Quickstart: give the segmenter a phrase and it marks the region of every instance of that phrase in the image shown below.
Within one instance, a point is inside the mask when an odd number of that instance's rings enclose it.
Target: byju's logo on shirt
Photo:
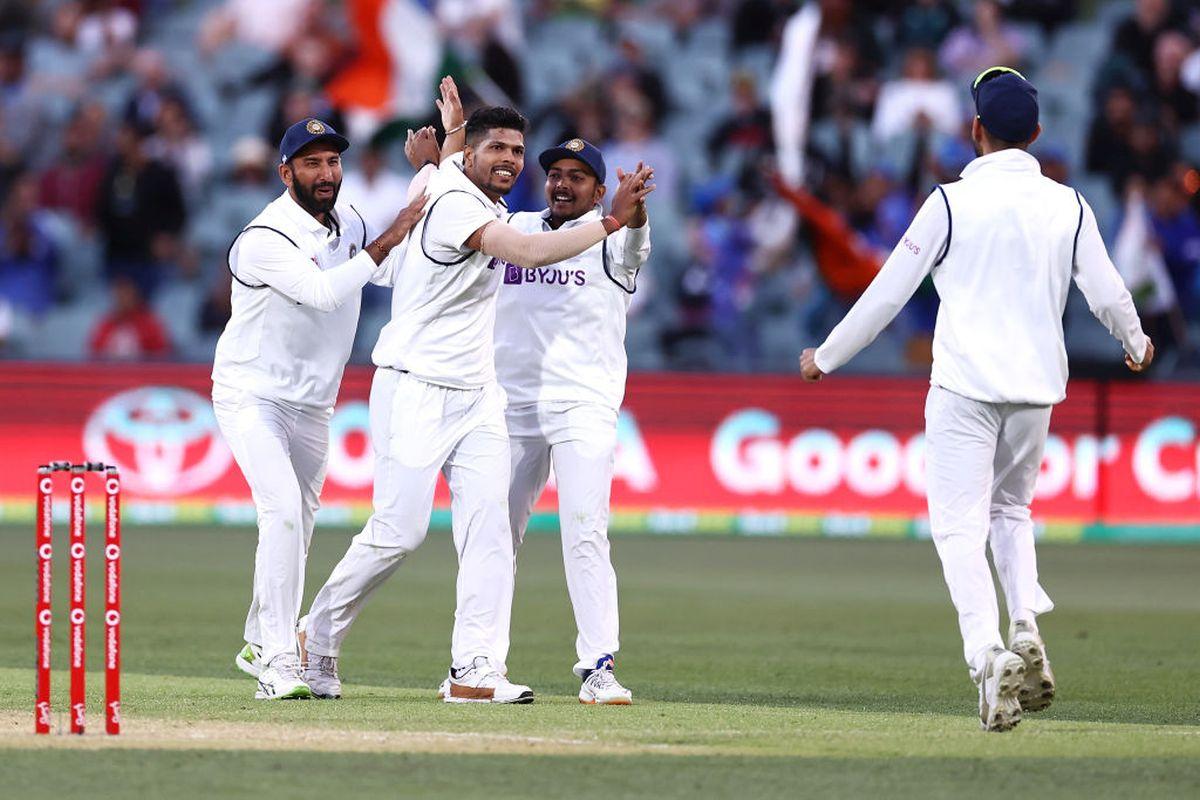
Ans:
[[[586,282],[586,272],[581,269],[568,270],[552,268],[525,268],[502,261],[498,262],[504,266],[504,284],[512,285],[535,284],[569,286],[567,285],[584,286]]]

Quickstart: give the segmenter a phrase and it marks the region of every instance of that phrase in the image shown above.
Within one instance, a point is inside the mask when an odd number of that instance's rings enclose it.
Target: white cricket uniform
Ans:
[[[361,287],[368,279],[387,284],[386,262],[378,268],[364,249],[368,239],[364,221],[350,204],[337,203],[328,228],[299,206],[286,191],[263,210],[233,241],[227,261],[235,279],[232,288],[232,315],[217,345],[212,375],[214,410],[220,429],[250,487],[259,519],[252,601],[245,625],[245,640],[262,646],[264,663],[280,653],[296,651],[295,627],[303,592],[304,567],[326,471],[329,422],[358,321]]]
[[[496,292],[503,274],[491,257],[464,247],[472,232],[507,215],[503,201],[493,202],[468,180],[456,158],[444,163],[430,178],[427,191],[431,201],[424,219],[411,231],[411,242],[393,294],[392,315],[372,353],[377,368],[370,397],[370,425],[375,458],[374,512],[314,600],[306,625],[306,647],[312,653],[337,657],[347,632],[369,596],[426,537],[439,471],[446,477],[451,492],[453,537],[459,560],[455,622],[451,648],[454,667],[468,666],[476,656],[493,657],[497,626],[508,625],[512,599],[514,556],[508,518],[509,447],[504,418],[505,396],[495,377],[493,336]]]
[[[619,650],[618,598],[615,573],[611,564],[608,536],[609,502],[616,442],[616,423],[625,388],[627,365],[625,346],[626,316],[636,285],[637,273],[650,255],[649,224],[639,229],[624,228],[575,257],[544,268],[523,268],[502,262],[504,281],[499,293],[495,337],[495,360],[498,377],[508,397],[507,419],[512,455],[512,479],[508,501],[515,549],[520,547],[533,507],[547,484],[551,464],[556,475],[564,568],[577,626],[577,673],[593,668],[601,657]],[[526,234],[551,230],[548,211],[514,213],[508,222]],[[599,207],[560,228],[569,228],[601,220]],[[503,626],[496,653],[502,664],[509,647],[508,626]]]
[[[1106,252],[1092,210],[1076,191],[1042,176],[1037,160],[1022,150],[1008,149],[977,158],[964,169],[959,181],[939,187],[931,194],[872,284],[816,352],[816,364],[824,373],[837,369],[877,336],[930,272],[941,301],[935,328],[931,387],[926,406],[926,480],[931,530],[958,615],[966,661],[977,671],[990,647],[1003,645],[999,630],[998,604],[984,549],[990,543],[1010,618],[1030,620],[1054,607],[1038,583],[1030,509],[1052,408],[1065,397],[1068,366],[1061,321],[1072,277],[1095,315],[1138,363],[1148,347],[1131,297]]]

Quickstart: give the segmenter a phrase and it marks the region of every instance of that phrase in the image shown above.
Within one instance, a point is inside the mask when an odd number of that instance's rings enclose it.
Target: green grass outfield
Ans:
[[[435,534],[364,612],[342,656],[346,698],[338,702],[253,702],[253,684],[232,667],[248,599],[254,536],[247,530],[130,528],[125,534],[125,736],[32,736],[32,532],[0,527],[0,785],[5,797],[175,797],[275,794],[297,797],[718,797],[998,797],[1026,793],[1042,797],[1200,797],[1200,547],[1045,546],[1040,553],[1044,583],[1060,607],[1042,623],[1060,682],[1060,697],[1048,712],[1031,716],[1011,735],[979,733],[973,689],[961,665],[956,624],[931,544],[919,542],[622,537],[613,544],[622,600],[621,679],[636,692],[633,707],[585,708],[575,701],[573,630],[556,537],[533,535],[522,552],[509,668],[513,679],[533,685],[539,700],[526,707],[445,706],[432,698],[447,666],[455,562],[448,534]],[[350,531],[321,531],[313,543],[309,597],[346,547]],[[90,729],[100,731],[102,673],[91,672]],[[99,608],[99,550],[92,548],[90,607]],[[65,665],[65,615],[56,616],[56,664]],[[90,663],[100,667],[99,613],[92,618]],[[65,700],[66,669],[55,672],[56,694]],[[65,570],[58,566],[56,599],[64,599]]]

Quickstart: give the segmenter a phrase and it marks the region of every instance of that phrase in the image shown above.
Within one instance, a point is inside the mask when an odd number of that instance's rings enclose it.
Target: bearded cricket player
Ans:
[[[238,667],[257,679],[256,699],[298,699],[312,696],[301,672],[296,626],[303,592],[305,565],[326,472],[330,418],[357,327],[362,287],[369,281],[389,286],[407,234],[423,213],[424,198],[416,198],[379,236],[372,236],[356,208],[337,199],[342,179],[341,155],[350,143],[325,122],[310,118],[291,125],[281,141],[278,174],[286,190],[236,236],[227,258],[233,276],[231,317],[218,341],[212,374],[214,412],[223,436],[250,488],[257,512],[258,534],[251,603],[243,631],[246,644],[234,660]]]

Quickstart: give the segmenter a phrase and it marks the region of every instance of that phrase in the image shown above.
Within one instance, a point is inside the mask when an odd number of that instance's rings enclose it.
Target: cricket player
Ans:
[[[614,656],[619,648],[617,586],[609,551],[608,528],[610,489],[614,466],[617,418],[625,387],[627,361],[624,343],[627,311],[637,286],[637,275],[650,253],[649,225],[644,202],[628,225],[575,257],[537,270],[506,264],[498,302],[496,325],[496,370],[509,402],[506,413],[512,458],[509,512],[515,549],[521,545],[533,507],[546,486],[551,465],[556,476],[564,568],[577,627],[575,674],[581,678],[580,703],[629,705],[632,694],[614,678]],[[571,229],[602,218],[606,168],[602,153],[590,143],[576,137],[538,155],[546,175],[546,210],[513,214],[508,223],[525,232]],[[505,627],[496,653],[502,664],[510,645]]]
[[[234,659],[237,666],[258,679],[257,699],[309,698],[312,694],[301,675],[296,628],[302,593],[306,558],[326,471],[330,419],[358,321],[361,289],[369,280],[389,286],[393,279],[384,258],[398,249],[423,212],[424,198],[415,199],[374,239],[356,209],[337,200],[342,178],[341,154],[350,143],[325,122],[310,118],[292,125],[281,140],[278,173],[286,189],[235,238],[227,259],[233,275],[232,315],[217,345],[212,375],[214,410],[220,429],[250,487],[259,519],[252,600],[245,626],[245,646]]]
[[[392,319],[384,328],[372,356],[377,368],[370,399],[371,434],[375,457],[374,513],[316,597],[303,625],[309,666],[305,674],[318,697],[340,697],[337,660],[344,637],[369,596],[426,538],[438,474],[445,475],[451,494],[452,530],[459,566],[446,703],[529,703],[535,698],[530,687],[509,682],[495,651],[500,629],[506,629],[511,611],[515,556],[510,528],[507,495],[511,465],[503,389],[496,380],[493,337],[497,290],[504,275],[501,260],[537,268],[580,255],[634,219],[637,204],[647,195],[646,170],[629,176],[615,194],[612,215],[568,229],[527,234],[505,222],[508,213],[503,201],[523,168],[525,119],[511,108],[493,107],[476,110],[466,124],[464,153],[442,162],[427,184],[430,202],[425,219],[414,227],[393,294]]]
[[[980,74],[971,86],[977,112],[971,132],[978,157],[964,168],[959,181],[935,188],[868,289],[820,347],[803,351],[800,365],[805,379],[813,382],[842,366],[873,340],[906,303],[927,274],[931,274],[941,302],[935,329],[931,386],[926,405],[926,478],[930,526],[959,622],[969,674],[978,685],[981,726],[985,731],[1006,731],[1020,722],[1022,712],[1047,708],[1057,688],[1035,618],[1054,606],[1039,584],[1030,511],[1053,405],[1064,400],[1068,373],[1061,321],[1072,277],[1084,295],[1092,312],[1124,347],[1126,366],[1138,373],[1150,365],[1155,349],[1143,332],[1130,295],[1105,251],[1092,209],[1075,190],[1044,177],[1027,148],[1039,135],[1037,90],[1013,68],[993,67]],[[1010,619],[1008,644],[1001,638],[996,594],[985,551],[990,544]]]

